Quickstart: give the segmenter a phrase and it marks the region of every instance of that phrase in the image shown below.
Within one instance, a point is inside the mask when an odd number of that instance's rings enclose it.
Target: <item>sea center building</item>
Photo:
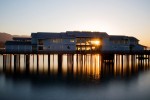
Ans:
[[[93,52],[112,51],[140,51],[145,49],[145,46],[143,46],[139,44],[139,40],[134,37],[129,36],[117,35],[109,35],[105,32],[98,32],[80,31],[68,31],[66,32],[55,33],[53,32],[43,32],[31,33],[31,37],[26,38],[24,37],[15,37],[14,36],[13,41],[7,41],[5,45],[6,47],[6,52],[45,52],[49,53],[50,52],[54,53],[61,52],[67,53],[74,52],[72,53],[81,52]]]

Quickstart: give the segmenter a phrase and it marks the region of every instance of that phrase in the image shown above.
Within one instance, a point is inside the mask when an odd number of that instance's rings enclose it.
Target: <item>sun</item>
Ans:
[[[94,45],[100,45],[100,41],[98,40],[94,40],[90,42]]]
[[[94,40],[95,45],[100,45],[100,41],[96,40],[95,42]]]
[[[101,44],[100,43],[100,41],[95,41],[94,43],[97,45]]]

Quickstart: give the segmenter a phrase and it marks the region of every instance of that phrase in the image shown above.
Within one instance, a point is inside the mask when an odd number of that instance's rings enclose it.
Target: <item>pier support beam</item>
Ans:
[[[77,57],[76,58],[77,66],[76,64],[77,68],[77,74],[78,72],[78,68],[79,70],[78,66],[79,62],[78,58],[79,60],[78,54],[76,54]]]
[[[14,54],[14,73],[16,73],[17,69],[17,56],[18,55]]]
[[[44,71],[44,53],[43,55],[43,73]]]
[[[61,75],[62,73],[62,54],[58,54],[58,75]]]
[[[3,55],[3,70],[5,73],[6,67],[6,55]]]
[[[121,55],[121,59],[122,69],[123,69],[124,60],[123,59],[123,55]]]
[[[32,61],[33,65],[33,69],[34,67],[34,53],[33,56],[33,63]]]
[[[148,55],[148,69],[150,66],[150,55]]]
[[[39,73],[39,55],[37,53],[37,73]]]
[[[67,72],[68,76],[73,76],[73,66],[74,58],[73,54],[67,54]]]
[[[50,54],[48,54],[48,73],[50,73]]]
[[[104,67],[103,69],[104,63],[104,59],[102,53],[101,55],[101,60],[100,58],[101,66],[100,64],[101,68],[101,73],[103,74]]]
[[[20,53],[18,56],[18,65],[20,71]]]
[[[30,67],[30,55],[28,53],[26,56],[26,73],[29,73]]]
[[[10,62],[9,67],[11,72],[12,64],[12,54],[10,54],[10,60],[9,58]]]

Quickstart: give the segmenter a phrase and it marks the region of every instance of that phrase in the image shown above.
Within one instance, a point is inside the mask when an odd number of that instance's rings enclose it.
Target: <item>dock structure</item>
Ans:
[[[41,32],[33,33],[32,32],[31,37],[14,37],[12,41],[8,41],[4,44],[6,48],[2,51],[0,51],[0,54],[3,55],[3,71],[7,71],[7,69],[13,69],[15,73],[16,72],[21,69],[21,55],[23,55],[23,57],[26,73],[30,73],[31,68],[31,63],[33,62],[32,66],[36,67],[36,72],[38,73],[42,70],[45,71],[45,66],[48,66],[47,70],[49,74],[53,63],[55,62],[57,58],[58,73],[62,74],[62,68],[63,64],[62,63],[64,58],[62,57],[67,54],[67,58],[65,58],[67,61],[67,66],[69,66],[68,70],[72,69],[73,71],[73,66],[78,65],[78,62],[80,62],[80,65],[86,66],[85,61],[88,61],[92,63],[92,61],[96,59],[92,56],[98,54],[99,56],[98,60],[99,60],[98,64],[102,66],[105,65],[111,64],[112,65],[118,63],[122,66],[124,66],[124,60],[131,62],[133,62],[130,64],[134,65],[139,62],[142,66],[142,64],[145,63],[149,65],[150,55],[150,51],[146,49],[146,46],[140,45],[138,39],[134,37],[130,36],[114,35],[109,35],[105,32],[97,32],[77,31],[69,31],[65,32],[56,33],[48,32]],[[40,64],[42,61],[43,63],[43,68],[41,69]],[[55,59],[54,56],[54,55],[58,56]],[[89,59],[87,55],[91,55]],[[48,63],[45,65],[45,61],[46,62]],[[41,56],[42,54],[42,58],[41,60]],[[77,62],[75,65],[75,61]],[[10,67],[13,66],[13,68]]]
[[[59,54],[63,53],[62,54],[66,53],[66,54],[70,53],[73,54],[71,53],[77,54],[75,53],[82,54],[86,54],[91,53],[89,54],[98,53],[114,53],[129,53],[133,52],[137,53],[146,50],[146,46],[139,44],[139,40],[137,38],[129,36],[115,35],[109,35],[105,32],[96,32],[78,31],[69,31],[65,32],[56,33],[50,32],[43,32],[31,33],[31,37],[17,37],[12,39],[14,40],[10,41],[7,41],[5,44],[5,51],[8,53],[14,53],[14,54],[18,53],[37,54]]]
[[[85,61],[93,63],[92,62],[92,61],[95,58],[88,58],[87,55],[89,55],[92,57],[92,55],[98,54],[99,56],[99,64],[100,66],[104,66],[107,64],[114,66],[116,65],[114,64],[120,64],[118,65],[124,66],[124,64],[129,64],[132,66],[136,65],[138,63],[141,67],[145,64],[147,64],[147,66],[149,66],[150,60],[150,51],[146,51],[130,52],[120,52],[108,51],[106,52],[69,52],[70,53],[62,52],[41,52],[36,53],[32,52],[16,52],[14,53],[0,52],[3,58],[3,72],[7,72],[9,70],[7,69],[13,70],[14,74],[15,73],[22,69],[21,68],[20,60],[22,56],[20,55],[23,55],[25,67],[25,71],[28,75],[30,73],[31,61],[33,61],[32,63],[36,65],[36,72],[39,73],[41,69],[40,68],[40,61],[42,61],[44,67],[44,64],[45,60],[46,60],[48,68],[47,69],[49,74],[50,72],[51,64],[52,62],[50,61],[55,59],[53,58],[52,60],[52,56],[56,55],[57,57],[56,61],[58,66],[58,72],[60,76],[62,73],[62,65],[63,59],[64,61],[63,55],[67,55],[67,58],[65,58],[67,61],[68,70],[72,69],[73,71],[74,62],[76,62],[77,67],[79,62],[85,66]],[[42,56],[43,59],[41,60],[40,56]],[[47,59],[44,58],[47,57]],[[123,61],[126,60],[126,62]],[[131,63],[126,63],[129,62]],[[13,69],[12,67],[13,65]],[[92,60],[89,60],[90,59]]]

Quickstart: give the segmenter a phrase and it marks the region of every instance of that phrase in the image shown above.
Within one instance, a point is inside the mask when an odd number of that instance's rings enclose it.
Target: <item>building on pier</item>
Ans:
[[[61,51],[59,52],[64,51],[75,51],[76,44],[74,35],[70,35],[65,33],[51,33],[39,32],[37,33],[33,33],[31,34],[32,38],[32,43],[31,41],[32,45],[33,51]]]
[[[31,52],[32,50],[31,37],[13,37],[13,40],[11,41],[7,41],[5,44],[6,53],[7,52]]]
[[[109,50],[114,51],[135,51],[144,50],[145,48],[145,46],[139,44],[139,40],[137,38],[129,36],[114,35],[110,35],[109,37],[111,46],[110,48],[112,48]]]
[[[79,51],[94,51],[109,50],[109,35],[107,33],[103,32],[88,32],[82,31],[84,32],[74,31],[68,31],[64,33],[46,33],[44,32],[32,33],[32,40],[33,50],[36,51],[74,51],[72,52]]]
[[[143,46],[139,44],[139,40],[134,37],[127,36],[113,35],[109,35],[105,32],[98,32],[80,31],[68,31],[66,32],[54,33],[46,32],[42,32],[32,33],[31,35],[31,39],[30,37],[28,38],[19,37],[13,38],[13,41],[7,41],[6,44],[6,51],[12,52],[16,51],[17,52],[23,51],[34,52],[74,52],[79,51],[77,52],[84,51],[133,51],[144,50],[145,46]]]

